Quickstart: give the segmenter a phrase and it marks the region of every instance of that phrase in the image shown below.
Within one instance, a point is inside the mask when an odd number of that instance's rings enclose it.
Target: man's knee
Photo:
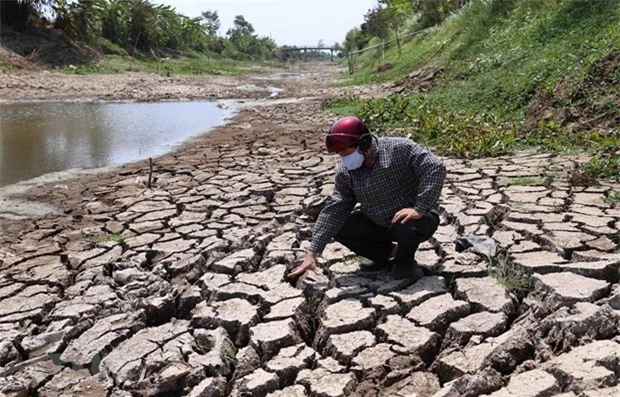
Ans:
[[[358,211],[354,211],[349,216],[344,224],[335,236],[336,241],[352,239],[366,239],[371,238],[376,235],[379,227],[375,224],[362,213]]]
[[[407,223],[404,224],[400,223],[395,223],[390,226],[390,232],[394,240],[402,247],[413,245],[417,245],[422,241],[422,237],[418,230]]]

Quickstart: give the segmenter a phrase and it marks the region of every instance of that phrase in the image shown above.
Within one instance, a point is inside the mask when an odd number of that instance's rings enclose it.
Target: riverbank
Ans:
[[[156,73],[89,74],[83,75],[69,74],[56,71],[26,71],[6,73],[0,72],[0,98],[4,101],[44,100],[81,101],[107,101],[112,100],[137,101],[186,100],[211,99],[260,99],[269,97],[272,92],[270,87],[275,86],[281,90],[278,94],[278,98],[309,97],[321,97],[333,95],[337,93],[358,93],[364,97],[377,90],[376,87],[352,87],[343,90],[329,87],[330,83],[338,81],[336,72],[342,68],[334,64],[327,64],[317,67],[310,64],[302,67],[304,78],[300,79],[280,68],[260,67],[254,74],[233,76],[217,75],[178,75],[168,76]]]
[[[356,256],[340,245],[331,243],[322,256],[323,275],[309,275],[291,284],[283,277],[305,253],[315,216],[333,187],[333,168],[337,160],[323,151],[324,133],[335,117],[321,109],[322,98],[348,94],[379,96],[388,90],[381,86],[329,88],[337,69],[318,65],[300,79],[269,79],[270,74],[228,81],[226,85],[261,84],[283,88],[275,99],[264,99],[261,92],[227,124],[154,161],[151,189],[145,187],[150,174],[147,161],[34,188],[21,196],[55,205],[61,213],[13,221],[0,219],[0,391],[10,395],[126,396],[131,392],[141,395],[244,396],[396,396],[415,392],[418,396],[479,395],[496,391],[579,392],[600,387],[613,394],[619,371],[620,345],[614,341],[620,325],[620,289],[618,285],[620,210],[612,198],[620,186],[608,183],[593,188],[576,187],[568,183],[568,170],[588,159],[529,152],[489,159],[444,159],[449,172],[441,200],[442,223],[434,237],[422,246],[416,258],[425,272],[420,280],[393,281],[388,274],[359,274]],[[490,265],[471,251],[457,253],[453,243],[458,234],[488,235],[499,243],[503,251]]]

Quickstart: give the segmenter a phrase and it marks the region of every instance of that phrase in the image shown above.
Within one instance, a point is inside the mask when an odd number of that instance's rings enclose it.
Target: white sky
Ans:
[[[363,15],[376,5],[376,0],[225,0],[214,1],[204,0],[150,0],[155,4],[166,4],[175,7],[177,12],[192,17],[200,16],[201,11],[212,10],[217,11],[221,22],[220,35],[224,35],[231,26],[236,15],[243,15],[253,26],[258,35],[272,37],[278,45],[314,45],[318,43],[319,39],[323,39],[326,45],[331,45],[335,42],[342,42],[349,30],[363,23]]]

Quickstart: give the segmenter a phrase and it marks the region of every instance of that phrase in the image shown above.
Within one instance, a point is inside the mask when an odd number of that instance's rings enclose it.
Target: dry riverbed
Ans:
[[[310,239],[313,220],[332,188],[334,158],[323,153],[322,136],[335,117],[320,111],[320,98],[345,91],[326,87],[335,70],[319,67],[297,81],[259,78],[203,78],[214,84],[195,98],[265,98],[268,86],[283,88],[279,98],[250,102],[232,121],[174,153],[155,159],[152,189],[145,188],[149,168],[145,161],[73,180],[63,180],[29,190],[20,197],[53,205],[59,213],[0,222],[0,395],[15,396],[303,396],[546,396],[562,393],[566,396],[616,396],[620,361],[620,288],[618,284],[620,211],[602,199],[619,185],[575,189],[566,182],[566,171],[583,159],[525,152],[509,157],[471,161],[445,159],[450,173],[441,199],[442,223],[434,237],[417,254],[425,276],[416,282],[391,280],[388,274],[360,274],[354,255],[336,243],[329,245],[321,259],[325,272],[289,283],[283,275],[301,258]],[[486,261],[471,252],[456,253],[454,239],[460,233],[489,235],[497,240],[516,269],[531,276],[532,289],[525,299],[519,299],[489,274]],[[79,99],[75,91],[94,83],[98,76],[47,77],[41,73],[37,78],[46,96],[31,87],[20,92],[22,77],[2,80],[1,95],[10,85],[13,99]],[[193,98],[182,86],[183,77],[168,85],[158,83],[160,77],[112,76],[124,88],[145,78],[134,94],[103,84],[91,98],[162,100],[165,91],[177,98]],[[364,95],[383,95],[385,87],[367,87],[357,90]],[[554,176],[552,185],[535,181],[539,175]],[[258,90],[240,92],[227,87],[259,86]]]

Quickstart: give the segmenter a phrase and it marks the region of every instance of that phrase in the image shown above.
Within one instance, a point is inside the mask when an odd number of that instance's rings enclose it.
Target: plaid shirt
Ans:
[[[427,214],[433,210],[438,211],[438,202],[446,174],[446,170],[440,158],[421,146],[406,138],[380,138],[371,146],[372,162],[370,167],[363,166],[353,171],[346,170],[340,161],[336,169],[334,191],[328,203],[319,216],[315,225],[310,250],[320,253],[342,227],[357,203],[359,202],[361,211],[376,224],[388,228],[396,212],[405,208],[413,208],[420,213]]]

